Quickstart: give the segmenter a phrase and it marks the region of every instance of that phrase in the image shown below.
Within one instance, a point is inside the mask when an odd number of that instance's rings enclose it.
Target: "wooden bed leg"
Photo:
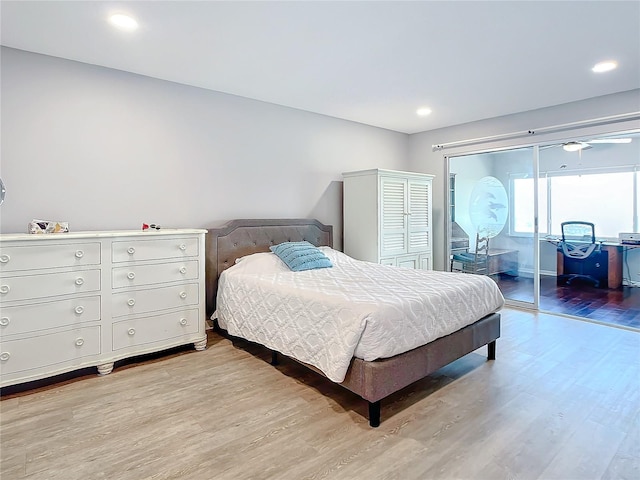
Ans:
[[[487,344],[488,350],[488,354],[487,359],[490,360],[495,360],[496,358],[496,342],[495,340]]]
[[[273,365],[275,366],[279,364],[278,356],[278,352],[274,350],[272,350],[272,356],[271,365]]]
[[[369,408],[369,422],[371,427],[378,427],[380,424],[380,411],[381,401],[379,400],[375,402],[368,402]]]

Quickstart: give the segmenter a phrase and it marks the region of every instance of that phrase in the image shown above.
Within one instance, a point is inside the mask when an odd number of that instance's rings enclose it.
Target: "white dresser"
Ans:
[[[344,252],[348,255],[360,260],[409,268],[432,269],[432,187],[433,175],[378,169],[367,170],[343,173],[344,181],[344,228]]]
[[[97,232],[31,235],[27,234],[0,235],[0,387],[43,378],[85,367],[96,366],[100,374],[109,374],[116,360],[191,343],[200,351],[206,347],[204,292],[204,237],[206,230],[178,229],[172,230]]]

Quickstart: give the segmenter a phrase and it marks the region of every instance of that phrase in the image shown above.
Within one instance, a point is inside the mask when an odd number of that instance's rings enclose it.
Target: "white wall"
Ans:
[[[168,227],[209,227],[234,218],[273,218],[312,217],[334,226],[336,247],[342,248],[342,172],[370,168],[405,169],[408,156],[408,135],[289,108],[128,73],[3,47],[1,51],[1,176],[7,187],[6,201],[0,208],[1,233],[26,232],[28,222],[35,218],[68,221],[72,230],[139,229],[144,221]]]
[[[568,129],[552,133],[537,133],[524,137],[507,139],[466,146],[445,149],[433,152],[432,146],[447,143],[531,130],[535,131],[543,128],[640,111],[640,89],[537,110],[411,135],[409,139],[409,160],[407,168],[412,171],[428,173],[436,175],[434,183],[434,268],[438,270],[444,269],[446,252],[445,244],[446,208],[446,193],[448,189],[447,169],[445,155],[452,156],[490,150],[494,149],[537,144],[609,133],[622,130],[640,129],[640,121],[636,120],[578,128]]]
[[[70,221],[71,230],[138,229],[143,222],[155,222],[167,227],[211,227],[231,218],[313,217],[334,226],[336,247],[342,246],[342,172],[370,168],[404,169],[434,174],[434,268],[444,269],[447,182],[444,156],[481,150],[476,146],[433,152],[431,145],[554,125],[640,110],[640,89],[624,93],[407,136],[373,127],[234,96],[99,67],[1,47],[1,150],[0,173],[8,189],[6,201],[0,208],[0,233],[26,232],[28,222],[34,218]],[[602,126],[578,130],[582,133],[604,133],[620,127],[619,123],[615,128]],[[521,145],[526,139],[490,143],[484,148]],[[571,130],[554,135],[534,136],[536,141],[571,137]]]

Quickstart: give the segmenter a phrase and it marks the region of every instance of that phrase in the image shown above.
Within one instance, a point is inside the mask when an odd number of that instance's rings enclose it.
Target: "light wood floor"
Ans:
[[[508,309],[503,311],[502,337],[498,341],[496,362],[486,362],[486,348],[474,352],[382,402],[382,425],[376,429],[368,427],[366,402],[287,358],[278,368],[269,365],[270,353],[260,347],[210,333],[208,349],[203,352],[184,349],[118,366],[111,374],[101,378],[88,371],[74,378],[20,392],[5,392],[0,403],[1,479],[192,479],[563,479],[640,479],[640,333],[553,316]]]

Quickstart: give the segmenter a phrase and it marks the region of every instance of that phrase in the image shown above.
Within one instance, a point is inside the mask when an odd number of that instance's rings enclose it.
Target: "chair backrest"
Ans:
[[[562,235],[561,247],[563,254],[567,257],[581,260],[587,258],[592,255],[596,248],[595,228],[593,223],[581,221],[569,221],[561,223]]]
[[[561,223],[562,237],[562,241],[579,242],[596,243],[595,230],[594,224],[590,222],[578,221],[567,221]]]
[[[475,250],[476,254],[487,255],[489,251],[489,237],[483,237],[479,235],[481,234],[477,234],[476,239],[476,245]]]
[[[480,234],[476,234],[476,242],[474,260],[474,265],[472,269],[474,273],[486,274],[488,270],[489,237],[485,236],[480,236]]]

